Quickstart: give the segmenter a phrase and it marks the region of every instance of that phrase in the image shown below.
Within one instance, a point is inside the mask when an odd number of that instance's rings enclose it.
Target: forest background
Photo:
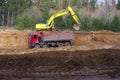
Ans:
[[[67,8],[67,6],[71,6],[78,16],[79,16],[81,24],[80,29],[82,31],[89,31],[104,30],[108,30],[118,32],[120,31],[120,0],[103,0],[103,2],[99,2],[99,0],[0,0],[0,28],[4,28],[2,29],[9,28],[13,28],[21,30],[26,29],[35,29],[35,24],[40,23],[46,23],[46,22],[52,14],[56,12]],[[57,29],[67,29],[72,30],[72,27],[75,22],[74,21],[70,15],[65,15],[67,16],[60,17],[55,19],[55,25]]]

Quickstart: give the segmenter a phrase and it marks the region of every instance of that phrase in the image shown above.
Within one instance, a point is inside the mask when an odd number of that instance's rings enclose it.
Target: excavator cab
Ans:
[[[41,24],[36,24],[36,30],[46,30],[47,28],[46,29],[46,24],[45,24],[39,23]]]

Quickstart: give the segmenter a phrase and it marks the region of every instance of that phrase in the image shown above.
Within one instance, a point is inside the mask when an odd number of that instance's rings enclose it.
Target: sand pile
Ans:
[[[23,49],[28,48],[28,39],[27,35],[29,31],[23,31],[11,30],[8,30],[4,31],[0,31],[0,49]]]

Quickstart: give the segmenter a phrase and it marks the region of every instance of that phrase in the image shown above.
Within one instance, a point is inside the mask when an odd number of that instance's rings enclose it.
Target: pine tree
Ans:
[[[120,0],[118,0],[117,6],[117,10],[118,8],[120,11]]]
[[[95,9],[96,4],[97,0],[90,0],[90,4],[93,10],[94,9]]]

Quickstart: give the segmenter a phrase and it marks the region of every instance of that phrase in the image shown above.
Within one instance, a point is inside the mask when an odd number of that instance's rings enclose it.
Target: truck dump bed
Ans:
[[[65,33],[67,32],[63,32],[61,33],[49,34],[45,34],[41,35],[42,40],[45,41],[65,41],[74,39],[74,37],[73,33],[67,33],[69,32]]]

